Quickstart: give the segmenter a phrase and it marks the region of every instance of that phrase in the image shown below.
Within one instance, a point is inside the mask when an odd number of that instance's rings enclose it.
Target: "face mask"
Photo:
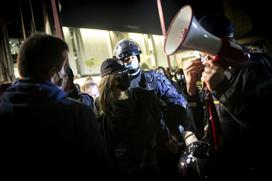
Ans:
[[[117,75],[116,79],[117,83],[116,87],[122,91],[124,91],[128,89],[130,85],[130,82],[129,77],[127,73],[125,73]]]
[[[129,70],[134,70],[138,68],[139,67],[139,63],[137,59],[133,59],[129,64],[125,64],[125,67]]]

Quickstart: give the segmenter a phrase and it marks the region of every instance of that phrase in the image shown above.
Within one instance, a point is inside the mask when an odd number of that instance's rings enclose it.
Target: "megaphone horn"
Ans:
[[[164,43],[164,50],[167,55],[171,55],[180,50],[196,50],[208,53],[213,55],[217,55],[229,61],[240,60],[247,60],[248,56],[244,53],[241,46],[233,42],[219,38],[215,36],[207,31],[201,26],[193,15],[192,9],[190,5],[185,5],[187,6],[182,7],[179,11],[175,16],[172,21],[167,32],[167,36]]]

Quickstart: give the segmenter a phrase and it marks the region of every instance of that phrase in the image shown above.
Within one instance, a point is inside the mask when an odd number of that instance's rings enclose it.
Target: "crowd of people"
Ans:
[[[40,173],[60,173],[109,174],[127,177],[140,176],[161,176],[205,180],[220,178],[256,178],[267,174],[265,166],[270,154],[269,143],[269,108],[266,103],[272,101],[272,60],[269,55],[262,53],[252,53],[243,47],[244,53],[248,58],[242,62],[238,60],[236,65],[229,64],[226,58],[201,52],[202,58],[188,62],[182,69],[177,69],[173,76],[162,67],[152,70],[144,71],[140,69],[141,53],[140,46],[133,39],[124,39],[118,42],[114,49],[113,56],[103,61],[100,68],[101,81],[98,85],[90,78],[85,81],[82,94],[80,89],[74,82],[74,74],[68,63],[68,47],[64,40],[44,33],[36,33],[28,38],[21,47],[17,60],[20,78],[1,91],[0,108],[2,148],[1,164],[5,171],[31,172]],[[234,42],[234,28],[227,18],[220,16],[205,16],[199,22],[206,30],[225,41]],[[204,87],[198,88],[198,82],[202,82]]]

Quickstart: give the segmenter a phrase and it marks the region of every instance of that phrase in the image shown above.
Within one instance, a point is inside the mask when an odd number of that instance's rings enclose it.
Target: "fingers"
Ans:
[[[212,90],[217,87],[218,84],[223,80],[224,80],[224,71],[222,67],[217,64],[213,62],[208,62],[203,72],[202,71],[201,81],[206,83],[207,86],[209,90]]]
[[[203,82],[207,82],[213,74],[212,75],[212,71],[210,72],[203,72],[201,78],[202,83]]]
[[[202,67],[194,67],[190,69],[188,69],[186,73],[188,74],[188,73],[192,75],[195,74],[201,74],[202,71],[203,73],[204,68]]]
[[[221,67],[219,66],[214,65],[210,66],[207,66],[205,67],[203,73],[202,71],[202,75],[201,80],[203,80],[201,81],[206,80],[222,71],[223,71]]]
[[[220,65],[213,61],[208,60],[210,61],[205,62],[205,67],[203,73],[205,72],[206,73],[213,73],[221,71],[223,71],[223,69]]]
[[[191,95],[195,95],[196,93],[196,83],[197,81],[200,77],[201,73],[204,69],[204,65],[198,59],[196,60],[191,62],[187,62],[187,63],[184,67],[184,74],[186,81],[186,89],[188,94]]]
[[[221,67],[218,63],[213,60],[208,60],[202,63],[206,66],[205,67],[219,68],[221,68]]]
[[[204,66],[199,59],[191,62],[187,62],[189,63],[185,64],[184,68],[184,72],[197,73],[202,72],[204,70]]]
[[[194,66],[198,66],[202,65],[202,61],[201,63],[200,59],[196,59],[192,61],[186,62],[185,67],[189,67],[187,68]]]

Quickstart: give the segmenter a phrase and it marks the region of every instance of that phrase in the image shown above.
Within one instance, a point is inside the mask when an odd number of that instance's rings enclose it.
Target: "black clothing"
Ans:
[[[164,113],[166,124],[172,128],[174,128],[169,131],[179,132],[177,130],[178,125],[181,125],[187,129],[192,129],[190,124],[187,120],[186,108],[187,104],[187,103],[182,94],[180,94],[167,78],[163,75],[155,71],[141,71],[138,75],[131,80],[131,82],[130,89],[139,87],[146,90],[154,90],[156,95],[156,97],[161,103],[161,105],[164,111]]]
[[[111,151],[112,155],[116,162],[115,162],[121,173],[125,175],[148,175],[157,174],[159,170],[157,163],[156,149],[159,142],[166,143],[169,141],[169,135],[168,130],[162,119],[162,115],[159,109],[158,103],[155,96],[154,91],[148,91],[140,88],[136,88],[131,90],[130,94],[128,99],[115,101],[113,104],[113,115],[106,117],[104,114],[100,117],[105,138],[106,138],[108,146]]]
[[[94,110],[94,107],[95,105],[93,97],[87,94],[88,93],[83,93],[79,92],[75,85],[75,84],[72,85],[72,89],[68,92],[66,94],[68,95],[66,96],[74,99],[77,100],[83,104],[91,108],[91,110]]]
[[[236,67],[225,72],[227,76],[225,80],[219,84],[216,90],[211,92],[214,98],[220,102],[216,106],[220,125],[222,140],[221,148],[213,157],[215,165],[211,166],[210,175],[212,177],[223,176],[232,177],[253,178],[253,176],[262,176],[259,172],[265,173],[264,163],[268,160],[261,157],[260,155],[269,155],[270,149],[266,146],[269,139],[268,122],[271,120],[270,115],[271,109],[266,104],[272,102],[272,59],[268,55],[262,54],[251,54],[250,62],[245,67]],[[198,120],[198,126],[199,130],[198,135],[204,135],[204,128],[205,124],[203,121],[204,115],[203,104],[195,97],[188,97],[188,102],[195,102],[197,106],[189,107],[190,114],[194,120]]]
[[[173,87],[169,80],[163,75],[155,71],[146,71],[148,72],[141,71],[139,75],[131,81],[131,85],[130,88],[134,88],[139,87],[148,90],[154,90],[157,96],[157,98],[162,99],[166,104],[171,106],[174,105],[178,105],[185,108],[186,106],[186,101],[181,94],[178,93],[175,87]]]
[[[180,125],[184,127],[185,130],[194,130],[194,128],[190,121],[188,121],[186,110],[187,103],[182,94],[180,94],[170,81],[162,74],[152,70],[150,71],[140,71],[131,81],[130,89],[137,88],[141,88],[147,90],[152,90],[155,92],[156,98],[160,102],[160,106],[163,114],[164,121],[170,133],[179,143],[183,143],[183,139],[178,128]],[[158,160],[161,170],[168,175],[172,175],[172,176],[177,174],[177,165],[179,158],[179,153],[174,153],[170,151],[165,145],[159,145],[157,155],[158,153]]]
[[[100,73],[101,77],[103,77],[107,75],[111,74],[115,72],[122,72],[126,71],[126,70],[125,66],[121,65],[118,61],[120,61],[116,58],[109,58],[104,61],[103,62],[100,68]]]
[[[111,167],[111,163],[94,115],[89,108],[72,99],[66,98],[65,93],[49,81],[37,82],[27,79],[16,81],[4,94],[0,106],[1,130],[1,156],[1,160],[2,168],[7,172],[12,172],[28,174],[31,170],[31,174],[46,173],[46,175],[55,173],[58,174],[64,173],[68,174],[85,173],[96,174],[103,171],[109,173]]]

